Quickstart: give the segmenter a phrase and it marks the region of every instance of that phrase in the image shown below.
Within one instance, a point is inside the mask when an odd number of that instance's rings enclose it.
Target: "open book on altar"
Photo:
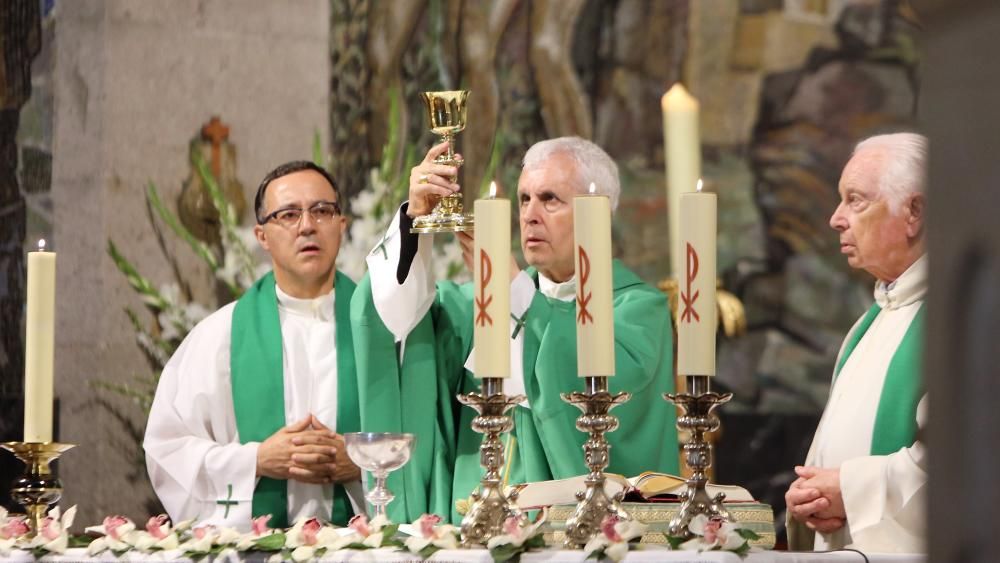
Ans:
[[[656,502],[677,502],[680,494],[686,490],[686,481],[680,477],[663,473],[645,472],[635,477],[629,478],[615,474],[606,474],[605,491],[610,497],[624,490],[626,500]],[[586,489],[585,474],[567,479],[533,482],[515,485],[508,488],[518,492],[516,503],[522,509],[536,508],[577,502],[575,493]],[[744,488],[733,485],[719,485],[710,483],[705,488],[711,497],[719,493],[725,493],[725,502],[754,502],[753,496]]]

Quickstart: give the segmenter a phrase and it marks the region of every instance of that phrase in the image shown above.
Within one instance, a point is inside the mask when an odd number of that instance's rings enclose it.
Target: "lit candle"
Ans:
[[[575,272],[577,283],[577,308],[576,323],[578,376],[583,377],[613,376],[615,372],[613,298],[611,244],[611,214],[609,197],[595,194],[595,186],[591,182],[589,194],[576,196],[574,200]]]
[[[678,340],[677,371],[681,375],[715,375],[715,352],[717,321],[716,288],[716,268],[717,194],[701,192],[702,183],[699,179],[696,191],[680,195],[680,239],[683,249],[683,266],[678,275],[678,310],[677,314]]]
[[[510,223],[511,212],[509,198],[496,198],[496,183],[491,181],[489,198],[476,200],[474,208],[476,226],[474,236],[474,308],[473,312],[474,328],[474,373],[477,378],[505,378],[510,376],[510,282],[511,246]]]
[[[24,442],[52,442],[54,327],[55,281],[56,253],[44,251],[45,239],[39,241],[39,252],[28,252],[27,273],[27,286],[25,372],[25,393]]]
[[[671,87],[661,100],[664,123],[664,138],[667,187],[667,195],[671,264],[671,275],[680,280],[684,268],[684,250],[680,242],[680,194],[694,191],[696,183],[701,175],[701,153],[699,131],[699,102],[691,96],[681,84],[677,83]]]

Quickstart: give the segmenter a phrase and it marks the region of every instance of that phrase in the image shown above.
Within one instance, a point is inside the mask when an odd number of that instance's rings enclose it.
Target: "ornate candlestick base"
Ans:
[[[49,464],[64,452],[75,446],[71,444],[48,442],[44,443],[34,442],[5,442],[2,447],[11,452],[26,465],[25,473],[13,482],[11,490],[11,497],[25,508],[32,526],[31,537],[38,533],[49,506],[58,503],[62,494],[61,482],[52,474]]]
[[[504,464],[504,448],[499,436],[513,428],[513,420],[504,414],[526,398],[522,395],[508,396],[503,393],[503,378],[483,378],[482,383],[482,394],[472,393],[456,397],[460,402],[475,409],[480,414],[472,420],[472,429],[485,435],[480,449],[481,464],[486,470],[478,491],[471,494],[472,505],[464,517],[461,526],[462,541],[465,546],[484,545],[494,536],[503,534],[503,524],[510,517],[521,517],[522,513],[515,503],[517,492],[512,492],[509,496],[504,493],[500,470]]]
[[[573,515],[566,521],[565,542],[568,547],[581,547],[601,531],[601,524],[606,516],[614,515],[623,520],[630,520],[631,516],[621,506],[621,492],[610,498],[604,490],[605,478],[603,471],[609,464],[609,446],[604,435],[618,428],[618,418],[608,413],[610,409],[629,400],[631,396],[628,392],[609,394],[607,377],[586,377],[587,393],[575,392],[561,395],[563,400],[580,408],[584,412],[577,420],[576,426],[579,431],[588,433],[589,437],[584,444],[585,461],[591,472],[585,480],[586,490],[575,493],[578,503]]]
[[[679,430],[689,432],[690,440],[683,445],[684,460],[693,473],[687,481],[687,489],[681,496],[682,503],[678,515],[670,522],[668,532],[672,536],[687,538],[692,537],[687,525],[696,515],[703,514],[710,518],[721,518],[728,521],[733,521],[723,505],[724,494],[720,493],[710,498],[705,488],[708,481],[707,472],[712,466],[712,446],[705,438],[705,434],[717,430],[720,426],[719,418],[712,412],[719,406],[729,401],[732,397],[732,393],[720,394],[709,391],[709,376],[687,376],[688,393],[672,394],[665,394],[664,398],[682,408],[683,414],[677,418],[677,426]]]

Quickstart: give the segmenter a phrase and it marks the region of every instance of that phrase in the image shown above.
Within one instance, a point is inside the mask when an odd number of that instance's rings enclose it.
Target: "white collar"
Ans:
[[[334,290],[327,294],[314,298],[296,298],[285,293],[276,283],[275,288],[279,309],[295,314],[325,321],[331,321],[334,317]]]
[[[875,300],[881,308],[891,310],[922,300],[926,294],[927,286],[927,258],[925,253],[919,258],[901,275],[896,280],[887,284],[881,280],[876,283],[874,291]]]
[[[564,282],[559,283],[551,280],[540,272],[538,273],[539,285],[539,291],[547,297],[557,299],[563,301],[570,301],[575,299],[577,287],[575,276]]]

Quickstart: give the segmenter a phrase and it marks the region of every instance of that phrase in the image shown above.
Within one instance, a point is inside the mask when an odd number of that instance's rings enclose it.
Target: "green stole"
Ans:
[[[286,425],[284,406],[284,384],[282,338],[273,271],[269,272],[250,287],[238,301],[233,312],[231,336],[231,382],[236,422],[241,443],[262,442]],[[360,430],[360,418],[357,397],[357,381],[349,316],[350,301],[356,284],[338,270],[335,277],[335,335],[337,350],[337,387],[338,397],[336,431],[342,433]],[[261,477],[255,489],[252,501],[252,516],[256,517],[267,514],[273,515],[268,524],[275,528],[288,527],[287,500],[287,481]],[[352,513],[351,506],[343,486],[336,484],[334,488],[334,505],[330,522],[345,525]]]
[[[913,444],[917,435],[916,409],[923,391],[921,376],[923,340],[924,307],[922,303],[889,363],[881,394],[872,434],[871,455],[888,455]],[[849,336],[834,375],[834,383],[847,360],[871,325],[881,310],[877,303],[872,306]]]

